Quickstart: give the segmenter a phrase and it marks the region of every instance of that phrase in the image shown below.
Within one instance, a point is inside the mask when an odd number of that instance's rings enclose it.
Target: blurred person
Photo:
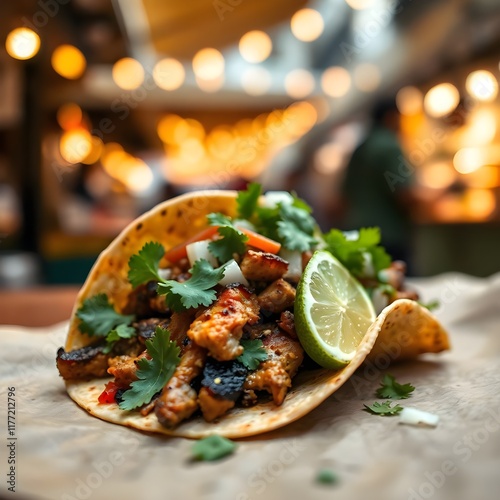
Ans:
[[[365,138],[356,148],[348,164],[341,192],[342,199],[340,213],[345,229],[376,226],[381,227],[382,243],[394,260],[403,260],[411,266],[410,256],[412,226],[410,216],[411,207],[416,203],[416,198],[411,188],[413,183],[413,170],[404,157],[398,138],[400,127],[400,117],[394,99],[378,103],[372,111],[372,125]]]

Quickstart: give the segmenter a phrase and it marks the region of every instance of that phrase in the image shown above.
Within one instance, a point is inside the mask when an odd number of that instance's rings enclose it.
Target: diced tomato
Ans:
[[[184,242],[174,247],[166,252],[165,256],[169,262],[174,263],[178,262],[182,259],[187,257],[187,251],[186,249],[188,245],[195,242],[204,240],[209,239],[214,236],[218,229],[218,226],[209,226]]]
[[[99,404],[110,404],[115,402],[115,396],[118,390],[119,390],[119,386],[113,381],[109,381],[106,385],[104,390],[100,395],[98,399]]]
[[[249,240],[247,241],[247,245],[257,248],[265,252],[276,254],[280,251],[281,247],[280,243],[276,241],[261,235],[249,229],[241,227],[238,227],[239,230],[249,237]]]

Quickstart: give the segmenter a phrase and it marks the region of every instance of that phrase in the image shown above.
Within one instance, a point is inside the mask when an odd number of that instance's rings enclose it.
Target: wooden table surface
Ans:
[[[35,327],[49,326],[62,321],[69,319],[79,287],[71,286],[66,287],[45,287],[14,290],[0,289],[0,324],[17,325]]]

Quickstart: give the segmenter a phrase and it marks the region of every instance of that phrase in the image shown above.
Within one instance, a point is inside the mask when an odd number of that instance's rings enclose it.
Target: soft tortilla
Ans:
[[[388,356],[390,360],[411,359],[423,352],[439,352],[449,348],[447,335],[434,317],[417,303],[409,300],[399,300],[384,309],[364,337],[353,360],[343,369],[336,371],[322,369],[305,371],[298,374],[283,404],[278,407],[271,402],[259,404],[249,408],[235,408],[217,422],[208,423],[200,417],[190,419],[171,431],[160,425],[154,413],[143,418],[137,411],[127,412],[121,410],[115,405],[98,405],[98,398],[108,379],[66,383],[68,393],[73,400],[93,415],[106,421],[146,431],[191,438],[201,438],[215,433],[230,438],[240,438],[270,431],[295,421],[315,408],[342,386],[363,362],[369,353],[371,362]],[[206,224],[206,215],[214,211],[234,215],[236,204],[236,191],[203,191],[184,195],[160,204],[128,226],[98,258],[77,298],[71,320],[65,348],[69,351],[89,344],[92,340],[78,330],[78,319],[75,313],[85,299],[100,293],[107,293],[117,310],[122,310],[132,289],[127,279],[129,257],[140,250],[144,244],[150,241],[160,241],[167,250],[199,232]]]

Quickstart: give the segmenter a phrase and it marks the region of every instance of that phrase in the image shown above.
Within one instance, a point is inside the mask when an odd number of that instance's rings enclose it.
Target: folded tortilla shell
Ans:
[[[447,335],[434,317],[414,301],[401,300],[387,307],[379,316],[364,337],[352,361],[343,369],[336,371],[322,369],[301,371],[293,380],[293,385],[281,407],[269,402],[246,408],[235,408],[216,422],[208,423],[202,417],[192,418],[172,430],[165,428],[158,422],[154,412],[144,418],[138,411],[127,412],[120,410],[116,404],[98,404],[98,397],[109,379],[99,379],[88,381],[66,382],[67,391],[71,398],[89,413],[103,420],[145,431],[191,438],[201,438],[215,433],[230,438],[240,438],[266,432],[283,426],[296,420],[310,412],[341,387],[363,362],[371,351],[374,356],[387,354],[388,345],[395,346],[393,360],[413,358],[422,352],[436,352],[448,348]],[[206,214],[213,212],[221,212],[231,216],[235,213],[237,193],[232,191],[202,191],[184,195],[161,204],[139,218],[125,229],[98,258],[77,298],[70,323],[68,335],[65,347],[67,351],[77,349],[90,343],[92,339],[80,332],[76,312],[86,298],[105,292],[118,310],[122,310],[132,289],[127,279],[129,258],[140,250],[145,243],[152,241],[161,242],[167,250],[196,234],[206,226]],[[412,337],[408,340],[406,335],[411,333]]]

